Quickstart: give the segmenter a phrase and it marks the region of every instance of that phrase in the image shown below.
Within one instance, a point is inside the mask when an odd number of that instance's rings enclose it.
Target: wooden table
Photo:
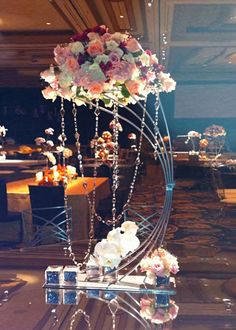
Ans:
[[[88,193],[91,197],[94,187],[94,178],[88,177],[78,178],[69,183],[68,187],[66,191],[68,198],[68,205],[72,207],[72,232],[73,230],[72,239],[75,240],[80,240],[88,238],[88,234],[90,227],[90,212],[87,197]],[[7,183],[8,203],[8,207],[9,211],[22,211],[30,208],[30,202],[28,185],[36,185],[34,178],[31,178]],[[108,178],[96,178],[96,205],[98,204],[100,199],[106,198],[110,194],[110,190]],[[85,181],[87,184],[87,188],[86,191],[83,185]]]

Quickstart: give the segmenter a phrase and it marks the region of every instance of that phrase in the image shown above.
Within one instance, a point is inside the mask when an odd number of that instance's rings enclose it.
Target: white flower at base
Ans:
[[[121,230],[126,234],[136,235],[137,231],[138,231],[138,227],[135,222],[131,221],[126,221],[124,222],[123,222],[121,226]]]
[[[118,253],[116,245],[109,242],[105,239],[101,240],[103,241],[97,243],[94,250],[94,255],[98,263],[98,265],[105,267],[109,267],[113,268],[118,266],[121,260],[121,258],[119,254]]]
[[[96,244],[94,250],[94,257],[97,262],[98,266],[105,266],[113,268],[118,266],[122,259],[126,257],[129,252],[132,252],[137,249],[140,244],[138,237],[134,234],[137,232],[137,225],[133,222],[127,221],[124,228],[120,227],[114,229],[109,232],[106,239],[104,239]]]

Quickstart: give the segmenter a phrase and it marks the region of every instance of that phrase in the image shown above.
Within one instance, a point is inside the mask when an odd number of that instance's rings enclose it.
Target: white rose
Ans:
[[[118,47],[119,46],[118,43],[113,40],[108,40],[110,41],[106,41],[106,48],[111,51],[116,50]]]

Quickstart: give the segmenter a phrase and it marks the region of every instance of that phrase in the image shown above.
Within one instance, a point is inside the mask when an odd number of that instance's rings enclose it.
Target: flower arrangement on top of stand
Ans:
[[[81,105],[88,101],[96,99],[102,100],[106,106],[112,106],[115,101],[124,105],[138,102],[132,97],[134,94],[137,100],[143,100],[150,93],[163,92],[172,92],[175,88],[176,84],[169,74],[163,72],[163,66],[159,64],[156,55],[149,50],[144,50],[138,41],[133,37],[127,33],[122,33],[118,32],[111,34],[106,26],[102,25],[87,29],[82,34],[77,34],[72,38],[71,42],[65,45],[58,45],[54,50],[55,59],[57,66],[53,66],[41,73],[41,78],[50,85],[43,90],[43,96],[47,99],[55,100],[58,96]]]
[[[92,265],[97,268],[97,271],[95,270],[98,275],[98,272],[101,280],[103,275],[103,281],[113,283],[117,281],[117,274],[116,269],[119,265],[121,261],[128,253],[133,251],[139,247],[140,242],[136,235],[138,227],[134,222],[130,221],[124,221],[121,226],[114,229],[109,232],[106,239],[103,239],[95,245],[94,252],[87,264],[88,269]],[[101,269],[102,270],[102,277],[101,275]]]
[[[148,298],[141,298],[140,305],[140,315],[144,318],[150,321],[155,324],[162,325],[168,322],[173,320],[177,317],[179,309],[178,305],[176,305],[174,301],[170,299],[169,306],[164,307],[157,304],[155,298],[151,298],[147,297]]]
[[[0,159],[5,160],[6,156],[6,152],[4,151],[3,150],[5,139],[6,133],[8,129],[6,128],[4,127],[6,126],[0,126]]]

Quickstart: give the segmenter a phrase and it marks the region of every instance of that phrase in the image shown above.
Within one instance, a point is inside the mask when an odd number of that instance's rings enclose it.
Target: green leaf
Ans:
[[[143,53],[143,51],[141,50],[133,53],[132,52],[132,56],[135,57],[141,56]]]
[[[121,91],[122,95],[126,98],[130,97],[130,94],[128,90],[125,85],[123,85]]]
[[[103,98],[103,101],[105,105],[109,104],[110,102],[110,100],[105,98]]]

